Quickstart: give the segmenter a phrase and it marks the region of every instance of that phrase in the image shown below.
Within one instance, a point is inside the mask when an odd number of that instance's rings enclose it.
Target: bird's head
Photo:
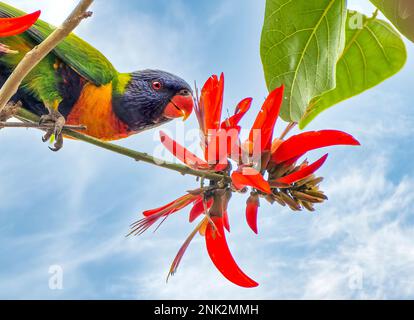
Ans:
[[[116,115],[124,122],[128,125],[131,130],[139,131],[159,125],[172,119],[179,118],[187,119],[192,112],[194,105],[194,100],[191,87],[186,81],[170,73],[158,70],[145,70],[132,73],[129,81],[126,85],[124,91],[114,102],[114,110]]]

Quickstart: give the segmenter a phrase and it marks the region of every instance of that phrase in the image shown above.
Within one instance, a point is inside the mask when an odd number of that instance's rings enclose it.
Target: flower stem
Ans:
[[[279,139],[282,140],[287,136],[287,135],[297,124],[296,122],[292,122],[290,123],[289,123],[281,135]]]
[[[114,144],[105,142],[87,135],[65,128],[63,131],[65,135],[96,146],[133,159],[137,161],[141,161],[160,167],[175,171],[180,173],[183,175],[190,175],[216,181],[220,181],[231,182],[231,178],[225,175],[219,174],[218,173],[195,170],[183,165],[171,163],[156,158],[148,154],[133,150]],[[38,123],[39,117],[24,109],[20,109],[16,116],[17,118],[25,121],[29,121],[33,123]]]

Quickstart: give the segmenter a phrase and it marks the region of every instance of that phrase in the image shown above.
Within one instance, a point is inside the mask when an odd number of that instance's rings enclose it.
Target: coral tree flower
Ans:
[[[202,139],[201,146],[204,152],[205,160],[210,164],[215,165],[215,171],[222,171],[226,169],[228,165],[228,157],[232,158],[232,154],[236,159],[239,155],[239,134],[241,129],[238,123],[251,107],[252,99],[248,98],[241,101],[237,106],[234,115],[222,121],[221,117],[223,105],[224,81],[224,76],[222,73],[219,78],[215,75],[211,76],[204,85],[201,91],[201,95],[196,104],[195,109],[201,132]]]
[[[255,165],[254,161],[267,162],[271,149],[274,129],[280,110],[283,99],[284,86],[281,86],[270,93],[262,106],[250,131],[248,140],[244,142],[243,146],[244,148],[244,159],[247,156],[254,156],[250,164],[251,165]],[[270,195],[271,191],[269,183],[265,181],[260,171],[255,168],[243,165],[238,168],[238,170],[232,173],[232,179],[234,186],[238,189],[249,186],[259,190]],[[255,158],[254,154],[258,155]]]
[[[0,37],[7,37],[17,35],[24,32],[32,26],[36,22],[40,15],[41,11],[36,11],[36,12],[19,17],[13,18],[0,18]]]
[[[198,234],[204,237],[208,254],[217,269],[231,282],[242,287],[254,287],[259,285],[240,269],[229,250],[226,238],[226,229],[229,233],[228,205],[233,192],[245,192],[248,187],[252,189],[246,203],[246,219],[249,226],[254,232],[258,232],[257,217],[261,198],[287,206],[296,211],[303,208],[313,211],[313,205],[328,199],[318,187],[323,178],[318,178],[313,174],[326,162],[327,154],[310,165],[306,160],[297,165],[298,160],[309,151],[333,145],[359,145],[358,141],[348,134],[334,130],[327,130],[301,133],[285,140],[283,136],[272,141],[275,126],[283,100],[284,87],[277,88],[269,94],[256,118],[246,141],[240,142],[241,129],[239,122],[251,107],[252,99],[247,97],[238,104],[233,115],[223,120],[221,119],[223,105],[224,77],[222,73],[219,78],[214,75],[207,80],[196,103],[195,109],[201,133],[201,147],[203,151],[203,158],[198,157],[164,133],[160,133],[161,142],[179,160],[192,169],[208,172],[220,173],[224,178],[220,181],[211,181],[207,187],[202,183],[200,188],[189,191],[183,196],[159,208],[143,212],[144,218],[133,224],[131,234],[141,234],[156,223],[160,224],[171,215],[191,205],[189,216],[190,224],[201,217],[199,222],[179,250],[170,268],[169,276],[175,274],[186,250],[193,239]],[[230,165],[230,160],[236,163],[237,167],[233,172]]]

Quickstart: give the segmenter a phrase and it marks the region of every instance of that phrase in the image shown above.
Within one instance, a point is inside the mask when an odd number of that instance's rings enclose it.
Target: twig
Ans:
[[[295,122],[290,122],[285,129],[281,135],[279,139],[282,140],[287,136],[287,134],[298,124]]]
[[[53,129],[55,125],[53,124],[40,124],[24,122],[0,122],[0,128],[34,128],[42,130]],[[69,125],[65,125],[63,129],[78,130],[87,130],[86,126]]]
[[[17,91],[22,81],[39,62],[48,54],[63,40],[79,25],[82,20],[92,15],[92,13],[86,11],[93,2],[93,0],[81,0],[77,6],[69,16],[63,23],[63,24],[51,33],[42,43],[35,47],[29,52],[24,57],[4,84],[0,91],[0,112]]]
[[[16,115],[18,111],[21,107],[21,103],[20,101],[16,103],[8,103],[0,112],[0,122],[5,122],[9,119]]]
[[[107,150],[120,154],[138,161],[142,161],[153,165],[178,172],[183,175],[190,175],[216,181],[224,181],[228,183],[231,182],[231,178],[227,176],[218,173],[195,170],[183,165],[171,163],[165,161],[151,156],[149,154],[136,151],[114,144],[105,142],[72,130],[64,129],[63,131],[64,135],[71,137]],[[39,117],[24,109],[20,109],[16,117],[16,118],[34,123],[38,123]]]

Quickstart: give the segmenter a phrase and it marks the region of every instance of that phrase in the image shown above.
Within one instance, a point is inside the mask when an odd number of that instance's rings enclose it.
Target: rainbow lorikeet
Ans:
[[[62,42],[43,60],[33,69],[23,82],[19,90],[13,98],[11,102],[21,102],[24,108],[41,116],[41,122],[54,122],[54,126],[42,139],[46,141],[54,134],[56,138],[53,151],[59,150],[63,144],[62,129],[64,124],[85,125],[87,129],[84,133],[103,140],[117,140],[162,124],[175,118],[187,118],[192,112],[194,101],[190,85],[182,79],[170,73],[157,70],[146,70],[129,73],[118,73],[103,54],[72,33]],[[0,86],[2,85],[26,53],[45,39],[55,28],[44,21],[39,20],[27,31],[19,35],[0,39]],[[25,13],[0,1],[0,18],[10,18],[24,15]]]

